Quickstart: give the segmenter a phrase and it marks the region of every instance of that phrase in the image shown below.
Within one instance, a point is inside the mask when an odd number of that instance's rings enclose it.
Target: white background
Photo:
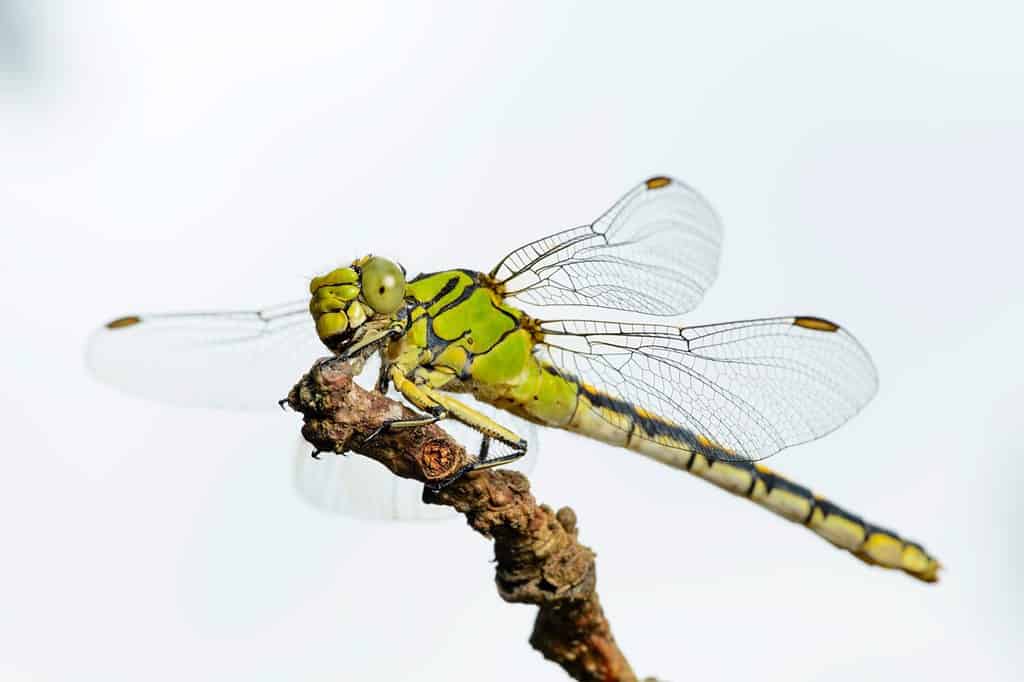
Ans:
[[[1016,3],[762,3],[524,4],[269,3],[0,1],[0,180],[3,472],[0,483],[0,680],[561,680],[564,675],[526,645],[535,609],[503,604],[494,592],[490,544],[459,524],[362,524],[313,511],[296,497],[288,477],[297,416],[175,408],[131,398],[94,381],[83,368],[83,343],[96,324],[129,311],[259,304],[302,296],[306,277],[371,251],[400,259],[413,271],[462,266],[485,269],[517,244],[594,217],[631,185],[654,173],[671,173],[701,188],[724,217],[727,229],[722,274],[692,322],[798,312],[830,316],[856,332],[880,367],[881,392],[864,413],[826,439],[781,454],[772,465],[868,518],[922,542],[948,566],[937,586],[869,567],[754,506],[656,463],[564,434],[547,434],[533,486],[542,501],[576,508],[583,540],[599,552],[599,589],[616,636],[639,673],[669,680],[1010,680],[1021,667],[1024,447],[1020,441],[1024,139],[1024,52]]]

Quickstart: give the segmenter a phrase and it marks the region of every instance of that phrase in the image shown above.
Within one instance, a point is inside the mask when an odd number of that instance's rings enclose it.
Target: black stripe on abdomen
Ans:
[[[713,449],[702,445],[691,430],[653,415],[644,414],[633,404],[628,401],[609,395],[588,386],[569,373],[561,372],[562,376],[576,385],[578,389],[594,407],[606,409],[629,419],[629,427],[625,429],[630,440],[638,427],[649,440],[663,437],[684,445],[692,452],[699,452],[710,459],[714,459]]]

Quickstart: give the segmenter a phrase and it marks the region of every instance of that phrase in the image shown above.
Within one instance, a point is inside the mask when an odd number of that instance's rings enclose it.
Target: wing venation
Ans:
[[[89,340],[86,352],[87,364],[95,376],[106,383],[136,395],[171,404],[242,409],[276,409],[278,402],[317,358],[329,354],[318,339],[305,300],[256,310],[131,315],[119,318],[95,330]]]
[[[877,374],[869,355],[851,334],[833,323],[806,325],[807,317],[777,317],[707,325],[679,327],[580,320],[545,321],[542,325],[544,340],[535,350],[541,359],[606,395],[637,407],[642,413],[683,428],[715,444],[724,454],[719,458],[750,462],[768,457],[785,448],[823,436],[854,416],[877,391]],[[622,430],[630,430],[630,415],[601,412],[601,416]]]
[[[565,230],[527,244],[506,256],[489,274],[503,287],[507,296],[534,305],[579,305],[660,315],[680,314],[695,308],[717,274],[722,235],[721,223],[713,208],[697,191],[684,183],[667,177],[656,177],[636,186],[593,223]]]

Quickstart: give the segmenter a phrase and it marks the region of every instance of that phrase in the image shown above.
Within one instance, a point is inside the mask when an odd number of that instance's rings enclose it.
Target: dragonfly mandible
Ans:
[[[695,308],[717,275],[722,235],[721,220],[705,198],[684,182],[659,175],[636,185],[595,221],[546,236],[509,253],[490,270],[450,269],[409,277],[403,267],[381,256],[365,256],[310,281],[308,301],[258,311],[126,316],[110,322],[93,336],[89,364],[106,381],[167,401],[216,404],[244,399],[270,405],[286,391],[303,367],[283,363],[276,372],[239,350],[239,345],[280,346],[307,364],[317,355],[305,345],[317,339],[338,358],[380,358],[378,389],[394,388],[421,416],[389,424],[393,430],[451,419],[481,434],[481,448],[474,469],[508,464],[528,453],[528,439],[505,418],[513,414],[523,424],[562,429],[630,450],[685,471],[803,526],[867,563],[901,570],[922,581],[936,582],[941,564],[918,544],[865,520],[762,465],[758,460],[829,433],[858,413],[877,391],[877,372],[867,352],[848,330],[822,317],[799,315],[697,325],[537,318],[518,306],[577,306],[658,316],[681,315]],[[176,350],[161,360],[162,376],[153,377],[126,360],[156,340]],[[189,378],[234,365],[248,371],[231,372],[240,382],[190,384]],[[467,398],[498,409],[488,414],[467,403]],[[265,392],[272,375],[277,395]],[[246,386],[258,373],[260,386]]]

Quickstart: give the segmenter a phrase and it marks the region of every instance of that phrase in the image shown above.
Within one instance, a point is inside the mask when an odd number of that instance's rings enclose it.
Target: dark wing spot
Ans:
[[[664,176],[657,176],[646,180],[645,184],[648,190],[658,189],[666,186],[671,183],[671,179]]]
[[[141,322],[141,317],[133,315],[118,318],[107,323],[105,327],[112,330],[132,326]]]
[[[835,332],[839,330],[839,325],[824,319],[816,317],[805,316],[794,318],[793,325],[812,330],[827,332]]]

